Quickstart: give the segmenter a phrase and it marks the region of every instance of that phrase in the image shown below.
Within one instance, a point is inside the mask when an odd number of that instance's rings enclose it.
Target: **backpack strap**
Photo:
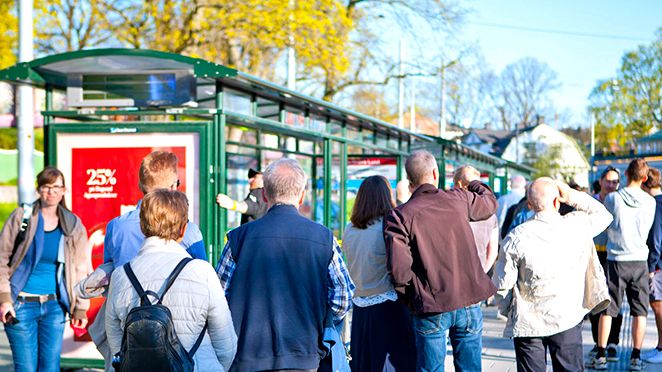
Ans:
[[[150,295],[154,297],[160,301],[158,294],[150,290],[144,291],[140,283],[132,270],[129,262],[127,262],[123,267],[127,276],[133,287],[136,291],[141,301],[141,306],[150,305],[152,304],[147,297]]]
[[[173,270],[166,280],[165,286],[163,292],[160,293],[158,304],[162,303],[163,298],[174,282],[180,273],[187,264],[193,260],[190,256],[185,258],[183,258]]]
[[[208,326],[208,322],[205,322],[205,324],[201,332],[196,341],[188,353],[189,357],[192,358],[198,349],[202,342]]]
[[[23,209],[23,213],[20,226],[19,231],[14,242],[14,246],[12,252],[9,259],[9,263],[11,263],[14,256],[19,245],[24,241],[26,237],[30,219],[33,211],[33,203],[21,203],[21,208]]]

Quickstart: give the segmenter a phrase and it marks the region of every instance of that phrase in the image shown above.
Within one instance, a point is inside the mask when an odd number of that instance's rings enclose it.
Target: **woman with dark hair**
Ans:
[[[87,250],[87,232],[79,218],[67,209],[64,199],[66,189],[62,172],[55,167],[47,167],[37,175],[37,190],[40,198],[29,207],[14,210],[0,232],[0,319],[4,325],[12,352],[15,371],[59,371],[62,342],[66,313],[70,314],[72,327],[83,328],[87,325],[86,311],[89,307],[89,301],[77,297],[73,289],[75,284],[86,276],[91,265]]]
[[[342,248],[346,256],[350,275],[356,286],[355,292],[351,331],[351,368],[355,371],[381,371],[386,370],[415,371],[416,355],[414,335],[406,308],[398,302],[387,267],[387,261],[382,224],[383,218],[394,206],[391,189],[386,178],[379,176],[372,176],[365,179],[359,189],[352,212],[351,219],[343,235]]]

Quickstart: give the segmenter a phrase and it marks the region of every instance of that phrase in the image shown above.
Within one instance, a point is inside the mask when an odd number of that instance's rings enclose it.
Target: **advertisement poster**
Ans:
[[[198,213],[197,198],[199,186],[199,168],[198,135],[194,133],[159,133],[111,134],[107,133],[87,134],[57,133],[57,165],[64,173],[67,186],[66,201],[73,212],[80,217],[88,232],[88,246],[94,269],[103,262],[103,243],[106,225],[111,219],[134,209],[137,203],[143,197],[138,185],[138,171],[143,158],[152,151],[158,150],[174,152],[179,159],[178,174],[180,182],[179,190],[187,194],[190,203],[189,218],[196,222]],[[75,358],[94,359],[101,358],[87,332],[74,331],[70,325],[65,328],[62,358]],[[90,325],[103,302],[102,298],[92,299],[88,316]]]

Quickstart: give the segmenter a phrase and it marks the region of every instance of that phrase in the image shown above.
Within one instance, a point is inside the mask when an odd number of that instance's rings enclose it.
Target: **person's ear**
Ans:
[[[432,172],[433,174],[433,179],[436,181],[438,178],[438,170],[437,168],[433,168]]]
[[[183,226],[181,229],[180,234],[180,236],[177,240],[177,242],[181,243],[181,242],[184,238],[186,231],[186,230],[188,226],[188,220]]]
[[[305,188],[304,190],[302,190],[298,204],[299,206],[303,205],[305,198],[306,192]]]
[[[263,187],[261,191],[263,201],[266,203],[268,203],[268,200],[266,196],[265,190]]]

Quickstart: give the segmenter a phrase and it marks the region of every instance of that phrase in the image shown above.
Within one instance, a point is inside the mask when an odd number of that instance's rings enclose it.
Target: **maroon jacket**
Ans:
[[[483,271],[477,252],[469,221],[478,221],[487,219],[497,211],[497,201],[489,187],[476,180],[469,184],[469,191],[461,189],[441,190],[430,184],[421,185],[415,191],[408,202],[396,208],[385,217],[384,226],[388,268],[392,275],[395,288],[401,298],[405,300],[412,312],[416,314],[448,312],[482,301],[493,295],[497,291],[490,279]]]

